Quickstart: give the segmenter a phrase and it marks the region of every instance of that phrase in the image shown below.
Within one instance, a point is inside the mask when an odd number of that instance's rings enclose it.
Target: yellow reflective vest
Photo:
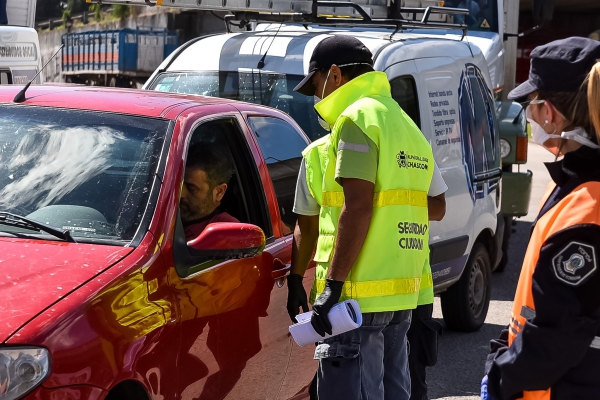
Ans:
[[[357,260],[344,284],[340,301],[353,298],[359,302],[362,312],[379,312],[412,309],[418,305],[431,303],[433,299],[433,286],[429,262],[429,231],[427,196],[434,169],[432,149],[420,130],[392,98],[386,73],[372,72],[360,76],[342,86],[315,106],[316,112],[332,126],[332,133],[314,142],[303,152],[309,189],[320,206],[319,236],[314,260],[317,264],[315,280],[311,293],[311,303],[323,291],[328,270],[334,250],[339,218],[344,201],[343,188],[334,180],[341,121],[345,117],[353,121],[378,147],[379,155],[373,202],[373,216],[367,236]]]

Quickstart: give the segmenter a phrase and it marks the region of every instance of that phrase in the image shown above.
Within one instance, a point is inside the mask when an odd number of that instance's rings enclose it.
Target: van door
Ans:
[[[449,189],[446,193],[447,213],[442,221],[431,223],[430,238],[432,271],[436,290],[443,288],[445,282],[451,283],[460,276],[468,256],[467,248],[473,231],[473,222],[472,218],[474,205],[470,199],[466,173],[463,163],[458,116],[458,89],[460,75],[452,59],[439,57],[406,61],[391,66],[385,71],[390,79],[393,97],[421,129],[432,146],[435,160]]]

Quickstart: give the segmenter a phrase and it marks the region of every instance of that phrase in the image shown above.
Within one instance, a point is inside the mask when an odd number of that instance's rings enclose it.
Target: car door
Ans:
[[[445,197],[448,210],[443,220],[439,222],[431,221],[430,239],[432,271],[435,285],[454,279],[462,272],[467,258],[466,252],[469,239],[472,235],[473,225],[472,217],[474,205],[469,196],[466,172],[463,163],[459,126],[457,96],[459,75],[452,59],[442,57],[410,60],[392,65],[386,71],[392,87],[392,95],[419,126],[431,145],[436,162],[448,187]]]
[[[293,121],[284,119],[278,115],[271,114],[245,113],[249,127],[265,161],[277,206],[273,211],[280,216],[272,216],[275,222],[280,222],[282,237],[274,241],[286,243],[284,252],[280,253],[280,259],[291,260],[291,248],[286,244],[291,244],[293,231],[295,226],[297,216],[292,212],[299,169],[302,159],[302,153],[309,141],[300,128]],[[304,347],[299,347],[292,341],[291,355],[283,386],[277,398],[284,399],[292,398],[307,391],[316,371],[317,365],[313,358],[314,348],[310,346]],[[279,304],[274,311],[278,316],[278,324],[291,325],[285,306],[287,299],[287,288],[274,297],[272,303]],[[314,279],[314,265],[310,265],[305,274],[304,281],[305,290],[308,294]]]
[[[289,358],[291,345],[288,332],[288,325],[284,318],[286,290],[282,287],[290,254],[290,239],[278,240],[274,238],[268,202],[269,194],[264,191],[263,178],[268,179],[262,158],[254,157],[259,154],[252,140],[248,141],[246,124],[239,113],[204,118],[187,134],[188,148],[193,145],[218,144],[232,163],[233,175],[222,203],[223,209],[242,222],[254,224],[262,228],[267,238],[267,246],[261,255],[253,258],[224,261],[209,261],[184,265],[177,258],[177,234],[181,245],[186,246],[185,239],[181,239],[182,230],[181,221],[178,216],[173,250],[176,267],[171,275],[171,284],[176,294],[180,316],[181,336],[178,357],[178,385],[181,398],[210,399],[244,399],[275,398],[280,388]]]

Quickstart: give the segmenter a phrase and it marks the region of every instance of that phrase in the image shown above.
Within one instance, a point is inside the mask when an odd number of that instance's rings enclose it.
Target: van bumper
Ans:
[[[509,217],[521,217],[527,215],[532,187],[532,173],[529,169],[526,173],[503,172],[502,179],[502,194],[501,211],[504,216]]]

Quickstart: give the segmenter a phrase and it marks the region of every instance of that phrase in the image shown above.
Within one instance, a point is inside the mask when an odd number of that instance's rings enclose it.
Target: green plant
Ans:
[[[130,13],[130,6],[122,5],[113,5],[113,16],[117,18],[122,19],[128,17]]]
[[[67,25],[67,23],[71,22],[71,10],[67,8],[67,9],[64,10],[62,14],[62,19],[65,26]]]
[[[89,11],[93,12],[95,21],[97,22],[101,21],[102,17],[102,8],[101,4],[93,4],[89,6]]]

